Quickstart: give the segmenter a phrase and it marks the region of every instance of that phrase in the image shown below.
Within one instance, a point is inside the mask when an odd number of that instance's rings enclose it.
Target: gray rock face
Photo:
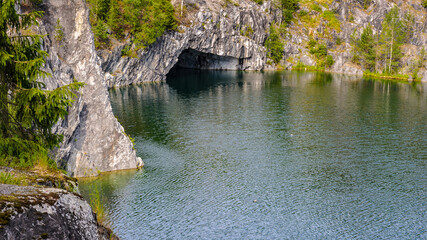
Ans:
[[[189,27],[181,26],[181,31],[168,33],[158,39],[156,43],[138,53],[138,58],[122,57],[121,51],[123,47],[119,47],[111,52],[103,51],[98,53],[102,56],[102,67],[106,74],[106,82],[109,87],[127,85],[147,81],[155,81],[164,80],[166,75],[175,64],[182,67],[204,69],[253,70],[272,69],[267,63],[266,50],[263,45],[268,36],[270,24],[274,21],[280,22],[281,17],[280,10],[274,9],[272,1],[266,1],[260,6],[249,0],[234,1],[234,5],[225,1],[215,0],[193,1],[187,0],[183,3],[193,7],[189,15],[191,22]],[[321,6],[322,11],[329,10],[335,12],[340,24],[340,31],[327,29],[326,21],[314,26],[305,26],[300,22],[291,24],[288,30],[289,33],[285,43],[284,58],[281,63],[285,68],[290,69],[299,61],[308,66],[316,65],[315,59],[309,52],[307,45],[310,36],[320,40],[325,41],[335,62],[330,70],[333,72],[363,75],[363,69],[351,61],[353,55],[350,43],[351,36],[355,31],[359,33],[370,23],[373,27],[374,32],[379,32],[384,18],[388,11],[396,4],[405,11],[411,9],[411,13],[414,18],[413,32],[409,45],[413,46],[412,51],[406,52],[406,57],[402,58],[403,64],[402,73],[411,74],[410,67],[416,55],[422,47],[427,47],[427,22],[425,10],[418,1],[398,1],[394,3],[388,0],[373,0],[367,9],[364,8],[365,1],[360,0],[347,0],[343,1],[333,1],[329,7]],[[302,9],[317,18],[321,18],[320,13],[313,10],[303,4]],[[418,76],[424,76],[423,81],[427,81],[427,73],[421,69]],[[178,10],[182,1],[172,0]],[[343,41],[341,45],[335,44],[338,37]]]
[[[179,61],[179,65],[191,68],[239,70],[263,70],[266,64],[266,50],[263,45],[269,31],[270,24],[278,15],[272,9],[269,0],[261,6],[250,0],[236,1],[240,3],[235,5],[230,3],[225,7],[226,1],[218,0],[209,1],[199,1],[195,6],[192,13],[188,16],[192,23],[190,27],[180,26],[181,30],[176,32],[170,32],[160,37],[156,43],[138,52],[138,58],[122,57],[121,52],[122,47],[117,48],[111,53],[100,53],[103,57],[102,67],[106,73],[106,82],[109,87],[127,85],[147,81],[155,81],[164,80],[166,75],[173,66]]]
[[[76,80],[86,84],[80,91],[79,96],[69,111],[69,115],[54,127],[56,132],[64,135],[64,140],[60,148],[56,150],[55,157],[59,165],[65,167],[70,175],[78,177],[96,175],[100,172],[136,168],[143,164],[141,159],[137,157],[131,142],[124,132],[123,128],[113,115],[106,86],[103,80],[103,73],[99,65],[99,59],[94,48],[94,40],[89,21],[89,11],[84,0],[69,0],[65,1],[49,0],[44,0],[41,6],[45,13],[38,30],[45,35],[45,50],[50,54],[44,70],[52,75],[44,80],[48,89],[53,89],[64,85]],[[58,32],[55,28],[58,19],[64,35],[60,40],[57,36]]]
[[[104,228],[98,224],[96,217],[88,203],[79,195],[55,188],[47,188],[25,187],[12,185],[0,184],[0,213],[1,217],[0,230],[0,238],[9,240],[22,239],[110,239],[111,230]]]
[[[335,62],[331,69],[332,72],[362,75],[363,69],[352,62],[352,56],[351,35],[355,32],[360,36],[364,28],[370,24],[375,34],[382,30],[382,23],[387,13],[395,6],[400,7],[400,12],[402,19],[407,12],[414,19],[413,30],[409,40],[409,44],[405,45],[402,51],[405,55],[402,59],[402,66],[401,73],[411,75],[411,66],[423,47],[427,49],[427,26],[426,11],[421,5],[421,0],[408,1],[373,0],[367,9],[364,8],[365,1],[359,0],[346,0],[342,1],[333,1],[328,10],[334,11],[340,23],[340,31],[331,30],[329,34],[325,34],[325,21],[316,26],[305,25],[300,21],[296,24],[292,24],[289,29],[290,36],[287,40],[285,47],[285,58],[284,65],[289,69],[299,61],[306,65],[315,66],[315,59],[309,53],[307,43],[309,40],[310,36],[315,39],[324,41],[329,49],[329,54],[332,55]],[[302,10],[317,18],[321,17],[319,13],[305,6]],[[425,70],[421,70],[418,74],[422,79],[422,81],[427,81]],[[341,39],[343,43],[340,45],[336,44],[337,37]]]

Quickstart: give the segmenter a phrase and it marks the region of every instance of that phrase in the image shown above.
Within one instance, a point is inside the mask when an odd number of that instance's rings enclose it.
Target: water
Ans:
[[[128,134],[135,138],[135,148],[146,164],[145,170],[109,174],[95,180],[83,181],[80,187],[85,197],[95,188],[99,188],[112,229],[123,239],[427,239],[426,197],[427,189],[427,89],[425,85],[363,80],[357,77],[325,74],[285,72],[252,73],[208,71],[180,70],[168,77],[167,83],[133,86],[110,91],[113,110]]]

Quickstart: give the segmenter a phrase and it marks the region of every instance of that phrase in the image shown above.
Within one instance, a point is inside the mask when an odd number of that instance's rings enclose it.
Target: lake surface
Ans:
[[[129,135],[134,138],[136,151],[146,164],[143,170],[107,174],[95,180],[81,181],[80,191],[88,198],[90,191],[99,190],[112,230],[123,239],[427,239],[427,86],[418,84],[363,80],[359,77],[314,73],[282,72],[253,73],[218,71],[176,70],[164,83],[133,86],[110,90],[110,96],[114,112]]]

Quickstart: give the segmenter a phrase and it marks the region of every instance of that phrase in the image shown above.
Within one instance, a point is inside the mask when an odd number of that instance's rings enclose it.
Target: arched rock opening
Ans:
[[[222,56],[210,53],[206,53],[202,52],[192,49],[186,49],[179,55],[177,63],[174,65],[173,69],[177,68],[196,69],[200,69],[223,70],[243,70],[244,60],[243,58],[238,58],[227,56]]]

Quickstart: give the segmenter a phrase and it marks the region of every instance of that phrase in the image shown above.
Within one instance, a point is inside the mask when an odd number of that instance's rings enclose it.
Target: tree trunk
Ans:
[[[8,135],[9,125],[9,115],[7,101],[8,103],[8,89],[6,81],[5,83],[5,78],[4,74],[1,74],[0,78],[0,117],[1,115],[0,122],[0,137],[7,138],[9,134]]]
[[[182,18],[183,10],[183,0],[181,0],[181,4],[180,13],[181,18]]]
[[[394,36],[394,25],[392,28],[392,36],[391,40],[390,53],[389,69],[389,73],[391,73],[392,57],[393,44]]]

